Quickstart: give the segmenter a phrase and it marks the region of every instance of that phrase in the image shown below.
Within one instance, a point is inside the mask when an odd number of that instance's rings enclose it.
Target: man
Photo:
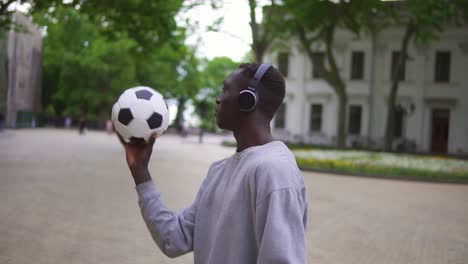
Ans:
[[[237,151],[232,156],[212,164],[205,179],[200,188],[193,204],[179,213],[172,212],[164,205],[160,194],[152,180],[148,169],[154,138],[149,144],[139,145],[122,142],[125,148],[128,165],[135,181],[142,215],[154,240],[162,251],[169,257],[176,257],[193,250],[196,264],[307,263],[305,241],[307,214],[307,206],[306,191],[301,173],[296,164],[294,156],[282,142],[274,140],[271,134],[270,123],[276,111],[283,101],[285,93],[285,83],[278,70],[267,64],[243,64],[223,82],[223,90],[216,100],[216,122],[220,128],[233,131],[237,144]]]

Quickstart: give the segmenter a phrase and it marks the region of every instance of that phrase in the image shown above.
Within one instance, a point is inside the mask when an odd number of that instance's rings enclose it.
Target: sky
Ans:
[[[230,58],[235,61],[240,62],[250,50],[250,44],[252,41],[250,27],[250,12],[247,0],[233,0],[231,1],[224,1],[223,6],[219,9],[213,10],[209,4],[203,5],[192,9],[185,13],[179,15],[177,21],[184,26],[184,20],[188,18],[192,24],[198,23],[194,30],[186,40],[186,44],[195,46],[198,42],[197,56],[211,59],[215,57],[225,56]],[[194,108],[191,104],[188,104],[184,116],[187,123],[191,125],[197,125],[199,119],[192,115]],[[223,17],[223,21],[220,25],[218,32],[209,31],[205,29],[221,17]],[[174,101],[169,101],[171,119],[175,119],[176,106]],[[257,13],[257,17],[261,20],[261,14]]]
[[[178,20],[188,18],[193,22],[191,24],[198,23],[198,27],[187,39],[186,44],[195,45],[198,41],[198,56],[210,59],[221,56],[227,56],[234,60],[239,62],[250,50],[251,37],[249,8],[247,0],[232,0],[230,1],[225,1],[221,8],[213,10],[209,4],[204,5],[194,8],[183,14],[179,15]],[[224,17],[218,32],[215,32],[206,30],[207,26],[212,25],[219,17]]]

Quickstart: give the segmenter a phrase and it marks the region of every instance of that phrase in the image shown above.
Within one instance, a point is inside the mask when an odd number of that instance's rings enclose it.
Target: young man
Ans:
[[[148,170],[148,164],[152,151],[154,137],[150,144],[140,145],[124,143],[128,165],[135,181],[142,215],[154,240],[162,251],[169,257],[176,257],[193,250],[196,264],[307,263],[306,244],[307,200],[305,187],[301,173],[296,164],[294,156],[282,142],[273,140],[270,130],[270,122],[285,96],[285,83],[278,70],[266,64],[243,64],[223,82],[223,91],[216,100],[216,122],[220,128],[233,131],[237,144],[237,151],[231,156],[212,164],[205,179],[200,188],[193,204],[179,213],[173,212],[165,206]]]

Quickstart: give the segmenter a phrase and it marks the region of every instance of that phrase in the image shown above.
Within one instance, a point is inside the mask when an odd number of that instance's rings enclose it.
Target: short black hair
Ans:
[[[275,67],[271,66],[266,72],[261,79],[257,88],[258,102],[257,107],[267,115],[271,119],[272,119],[277,110],[282,103],[284,99],[285,95],[285,81],[281,74]],[[249,81],[253,78],[261,63],[244,63],[239,66],[241,70],[241,74],[245,77],[247,81],[247,86]]]

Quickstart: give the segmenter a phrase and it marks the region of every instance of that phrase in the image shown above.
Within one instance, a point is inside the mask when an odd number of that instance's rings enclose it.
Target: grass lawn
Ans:
[[[298,164],[301,169],[331,172],[358,175],[392,178],[398,178],[414,180],[422,180],[444,182],[461,182],[468,183],[468,161],[440,156],[426,156],[402,154],[348,150],[328,150],[324,149],[318,150],[310,149],[304,150],[292,148]]]

